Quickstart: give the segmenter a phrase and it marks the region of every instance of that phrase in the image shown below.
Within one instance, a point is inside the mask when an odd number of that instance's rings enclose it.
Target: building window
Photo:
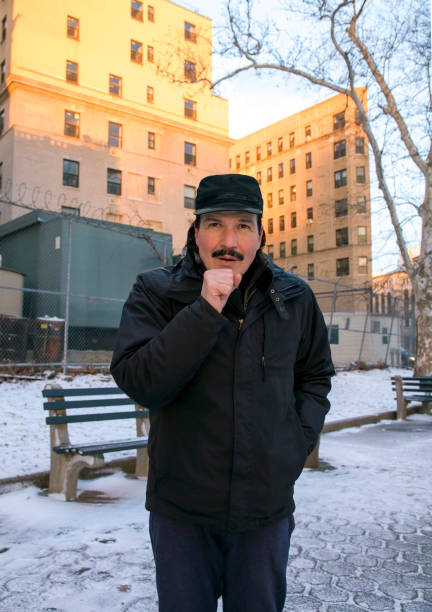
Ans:
[[[310,281],[311,280],[315,278],[314,271],[314,263],[311,263],[307,264],[307,277]]]
[[[314,236],[312,235],[308,235],[307,238],[307,252],[314,252]]]
[[[196,119],[197,114],[196,110],[197,106],[196,102],[189,100],[185,99],[184,102],[184,116],[191,119]]]
[[[356,167],[356,182],[362,184],[366,183],[365,167]]]
[[[284,174],[284,165],[283,163],[279,163],[278,168],[278,176],[279,178],[283,178]]]
[[[367,243],[367,228],[364,226],[358,226],[358,243],[359,245],[363,245]]]
[[[282,152],[283,150],[283,139],[284,138],[280,137],[278,139],[278,152]]]
[[[380,333],[380,321],[374,320],[372,320],[371,323],[371,333]],[[378,307],[377,312],[379,312],[379,308]],[[376,297],[378,297],[377,295]],[[384,314],[384,311],[383,312]]]
[[[382,330],[382,344],[388,344],[388,329],[387,327],[383,327]]]
[[[192,42],[196,42],[197,38],[196,31],[196,27],[195,25],[188,22],[184,22],[184,39]]]
[[[273,200],[272,193],[268,193],[267,196],[267,206],[268,208],[272,208],[273,206]]]
[[[290,185],[290,201],[292,202],[296,201],[296,185],[292,185],[291,187]]]
[[[337,324],[332,324],[328,326],[328,333],[329,343],[332,344],[339,344],[339,325]]]
[[[279,217],[279,231],[285,231],[285,216],[283,215]]]
[[[148,132],[147,137],[147,143],[148,149],[150,149],[155,150],[156,138],[156,137],[154,132]]]
[[[147,177],[147,193],[151,195],[154,195],[156,190],[155,187],[155,185],[156,181],[154,177]]]
[[[307,197],[311,197],[313,192],[312,187],[312,180],[308,180],[306,183],[306,195]]]
[[[79,138],[80,132],[80,114],[72,111],[65,110],[64,129],[64,134],[68,136]]]
[[[184,75],[185,79],[191,82],[195,82],[196,80],[196,65],[195,63],[185,59],[184,64]]]
[[[5,42],[7,34],[7,17],[5,16],[2,20],[2,34],[1,41],[2,43]]]
[[[151,86],[147,86],[146,93],[146,99],[148,103],[153,103],[154,101],[154,88]]]
[[[334,143],[334,159],[337,159],[346,155],[346,140],[342,140]]]
[[[309,125],[305,127],[305,139],[306,141],[310,141],[311,139],[311,126]]]
[[[305,165],[306,169],[310,169],[312,166],[312,154],[313,153],[309,152],[305,154]]]
[[[333,118],[333,124],[334,130],[341,129],[345,127],[345,113],[343,110],[342,112],[335,114]]]
[[[267,157],[271,157],[272,155],[272,142],[270,141],[268,142],[267,143]]]
[[[194,209],[195,205],[196,192],[196,188],[193,186],[188,185],[184,185],[184,207],[190,209]]]
[[[295,256],[296,254],[297,256],[297,239],[292,239],[291,242],[291,255]]]
[[[267,170],[267,182],[271,182],[272,180],[272,167],[269,167]]]
[[[348,245],[348,228],[346,227],[344,228],[336,229],[336,247],[339,247]]]
[[[291,215],[291,228],[296,228],[297,224],[297,221],[296,212],[292,212]]]
[[[262,183],[262,172],[260,171],[258,171],[256,175],[256,178],[259,185],[263,184]]]
[[[268,244],[270,245],[267,245],[268,255],[272,260],[274,257],[274,246],[272,244]]]
[[[349,276],[350,272],[349,267],[349,258],[341,258],[336,260],[336,276],[340,277],[341,276]]]
[[[358,259],[358,273],[361,274],[367,274],[368,272],[368,260],[366,256],[360,256]]]
[[[355,122],[357,125],[361,125],[363,121],[362,118],[362,116],[360,110],[356,108],[355,113]]]
[[[366,198],[365,196],[359,196],[357,199],[357,213],[367,213]]]
[[[79,162],[67,159],[63,159],[63,186],[68,186],[78,188],[79,186]]]
[[[245,165],[248,165],[250,162],[250,151],[246,151],[245,154]]]
[[[69,82],[74,83],[78,83],[78,63],[67,60],[66,63],[66,80]],[[3,77],[3,66],[4,62],[2,62],[2,79]]]
[[[0,191],[2,190],[3,180],[3,162],[0,162]]]
[[[335,201],[335,217],[347,216],[348,212],[348,202],[347,198],[343,198]]]
[[[143,62],[143,44],[140,42],[131,39],[130,44],[130,59],[135,63],[142,64]]]
[[[279,205],[283,205],[284,203],[284,190],[282,189],[280,189],[278,193],[278,197]]]
[[[268,233],[271,234],[273,233],[273,219],[271,218],[272,219],[268,219]]]
[[[295,133],[293,132],[292,131],[289,135],[289,147],[292,148],[295,146]]]
[[[286,243],[284,242],[280,242],[279,249],[279,257],[282,258],[286,258]]]
[[[5,111],[3,108],[0,112],[0,135],[4,133],[3,132],[5,127]]]
[[[154,7],[150,5],[147,8],[147,20],[150,22],[154,22],[155,20],[155,14]]]
[[[309,208],[307,208],[306,215],[307,220],[313,220],[313,208],[311,207]]]
[[[67,16],[67,37],[68,37],[75,40],[79,40],[79,19],[75,18],[71,16]]]
[[[240,155],[236,155],[236,169],[240,169],[241,164]]]
[[[196,166],[196,144],[185,142],[184,145],[184,163],[187,165],[191,165]]]
[[[136,0],[131,0],[131,17],[137,20],[142,21],[143,21],[143,2]]]
[[[334,174],[334,184],[335,188],[337,188],[348,185],[347,184],[347,172],[346,168],[338,171],[337,170]]]
[[[113,147],[121,148],[122,144],[122,125],[113,122],[109,122],[108,127],[108,146]]]
[[[107,171],[107,193],[114,195],[121,195],[122,172],[120,170],[108,168]]]
[[[296,170],[295,169],[295,159],[291,159],[289,163],[290,163],[290,174],[294,174]]]
[[[257,146],[256,149],[256,159],[257,161],[261,159],[261,146]]]
[[[122,78],[118,76],[111,74],[109,76],[109,93],[116,96],[121,96],[122,94]]]
[[[147,61],[151,63],[155,62],[154,61],[154,47],[152,46],[147,46]]]
[[[358,137],[355,141],[355,150],[356,154],[364,154],[364,138],[362,137]]]

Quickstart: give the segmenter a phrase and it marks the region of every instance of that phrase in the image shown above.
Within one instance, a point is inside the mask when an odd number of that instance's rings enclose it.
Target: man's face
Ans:
[[[235,273],[244,274],[252,263],[260,246],[262,235],[262,228],[258,232],[257,215],[239,211],[227,211],[223,212],[206,213],[201,216],[199,229],[195,227],[195,238],[201,259],[206,269],[229,268]]]

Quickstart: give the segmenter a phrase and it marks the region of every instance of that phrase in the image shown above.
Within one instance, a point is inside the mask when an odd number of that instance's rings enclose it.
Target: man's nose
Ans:
[[[237,234],[234,228],[225,228],[221,238],[221,246],[228,248],[232,248],[237,246],[238,241],[237,238]]]

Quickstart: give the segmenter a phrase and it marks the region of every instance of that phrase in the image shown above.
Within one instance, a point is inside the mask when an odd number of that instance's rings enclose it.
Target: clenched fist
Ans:
[[[214,269],[205,270],[201,296],[208,302],[220,313],[221,313],[232,291],[238,287],[241,281],[242,275],[238,273],[234,274],[232,269],[227,269],[216,268]]]

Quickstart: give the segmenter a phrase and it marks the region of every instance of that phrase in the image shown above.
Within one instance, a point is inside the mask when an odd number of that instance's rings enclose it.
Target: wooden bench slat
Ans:
[[[114,452],[124,450],[130,450],[147,447],[148,441],[148,437],[142,437],[129,440],[109,441],[102,443],[95,443],[79,444],[67,446],[57,446],[52,449],[57,453],[62,454],[77,453],[84,456],[87,455],[101,454],[109,452]]]
[[[127,395],[121,389],[113,387],[99,387],[101,388],[91,387],[93,388],[53,389],[44,389],[42,392],[43,397],[55,397],[78,396],[103,395]]]
[[[50,425],[85,422],[123,419],[132,418],[148,418],[149,415],[148,410],[142,411],[136,411],[132,412],[122,411],[124,412],[100,413],[72,415],[62,415],[46,417],[46,424]]]
[[[61,400],[44,402],[44,410],[60,410],[80,408],[106,407],[111,406],[135,405],[135,402],[129,398],[120,398],[118,399],[111,399],[89,400],[65,401]]]

